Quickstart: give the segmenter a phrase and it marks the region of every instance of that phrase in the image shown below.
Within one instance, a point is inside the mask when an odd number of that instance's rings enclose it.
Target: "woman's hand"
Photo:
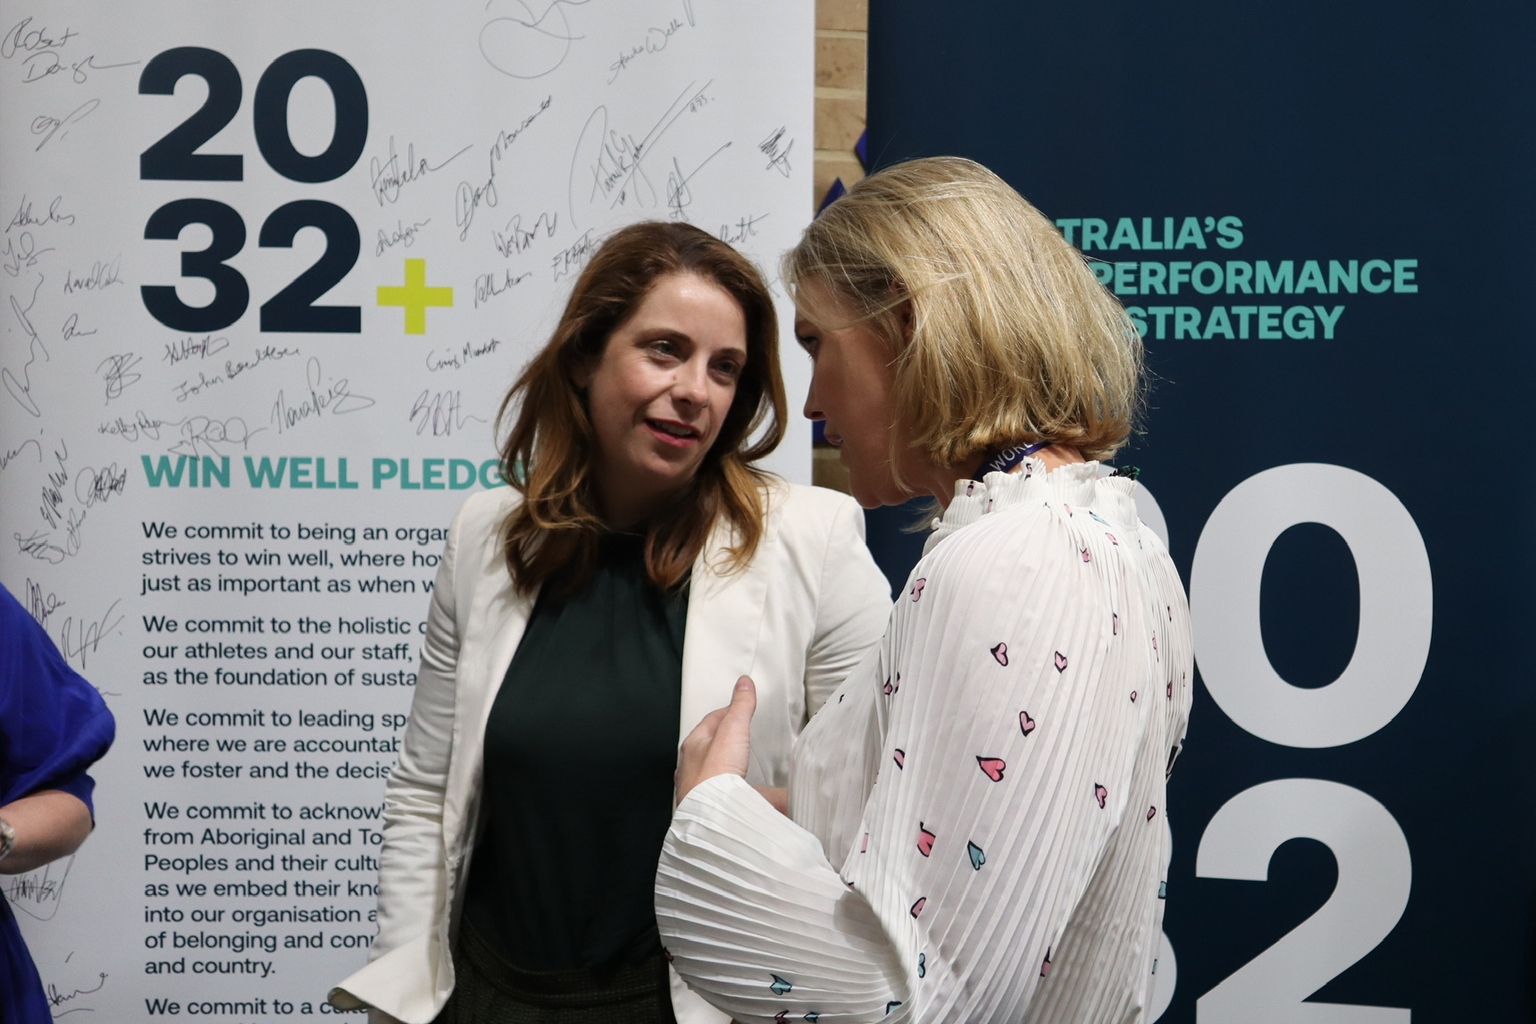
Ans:
[[[750,725],[756,702],[754,685],[749,676],[741,676],[736,684],[730,705],[712,712],[701,721],[683,742],[675,775],[676,797],[679,803],[698,784],[717,775],[734,774],[745,778],[750,760]]]

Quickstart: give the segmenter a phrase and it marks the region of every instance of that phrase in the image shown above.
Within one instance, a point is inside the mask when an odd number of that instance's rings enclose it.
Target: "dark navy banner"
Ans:
[[[1183,1024],[1419,1024],[1532,1020],[1536,920],[1536,697],[1528,638],[1536,615],[1531,523],[1536,503],[1525,459],[1533,380],[1531,246],[1536,234],[1536,6],[1504,0],[1474,5],[1303,0],[1282,4],[985,2],[950,8],[909,0],[871,4],[869,152],[876,167],[917,156],[958,153],[990,165],[1056,221],[1130,310],[1145,338],[1155,382],[1146,432],[1120,460],[1137,465],[1166,517],[1172,552],[1190,588],[1199,680],[1189,741],[1170,794],[1174,847],[1155,1019]]]

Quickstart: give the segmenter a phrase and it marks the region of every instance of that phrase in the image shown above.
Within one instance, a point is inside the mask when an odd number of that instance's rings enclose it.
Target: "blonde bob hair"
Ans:
[[[899,448],[910,447],[937,466],[954,466],[991,449],[1042,441],[1076,448],[1088,459],[1108,459],[1126,443],[1139,415],[1143,395],[1141,338],[1121,305],[1096,279],[1080,253],[1066,242],[1052,223],[998,176],[974,160],[937,156],[898,164],[859,181],[806,229],[799,244],[784,256],[781,276],[800,304],[799,282],[817,280],[860,312],[853,324],[828,321],[827,311],[801,305],[802,312],[824,329],[864,324],[893,344],[895,374],[892,467],[899,465]]]

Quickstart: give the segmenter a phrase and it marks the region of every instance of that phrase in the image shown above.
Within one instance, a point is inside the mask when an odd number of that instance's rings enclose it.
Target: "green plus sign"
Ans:
[[[426,281],[425,259],[405,259],[405,283],[404,287],[382,286],[377,287],[377,306],[402,306],[405,310],[405,334],[426,334],[426,306],[453,306],[453,289],[449,287],[427,287]]]

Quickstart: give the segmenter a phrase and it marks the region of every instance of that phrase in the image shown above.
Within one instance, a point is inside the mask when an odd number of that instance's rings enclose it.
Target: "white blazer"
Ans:
[[[536,595],[517,594],[504,561],[499,528],[518,498],[508,487],[471,496],[454,518],[434,586],[417,686],[397,765],[386,782],[385,837],[380,856],[379,928],[366,965],[330,992],[331,1004],[346,1010],[366,1006],[407,1024],[429,1024],[454,990],[451,938],[456,935],[471,855],[480,825],[484,733],[491,706],[523,634]],[[736,677],[748,673],[756,683],[758,704],[752,727],[751,784],[785,787],[792,746],[807,720],[881,638],[890,609],[889,588],[864,545],[862,512],[850,498],[824,489],[775,482],[766,492],[766,530],[750,566],[727,576],[721,568],[731,537],[728,526],[718,524],[693,567],[682,662],[679,739],[709,712],[728,703]],[[673,972],[672,997],[678,1024],[720,1024],[728,1019],[685,987]]]

